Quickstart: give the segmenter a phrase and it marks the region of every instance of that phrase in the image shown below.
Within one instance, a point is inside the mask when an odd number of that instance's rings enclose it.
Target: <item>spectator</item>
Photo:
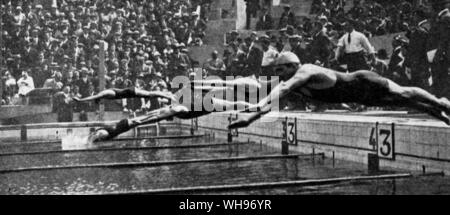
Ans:
[[[58,72],[58,73],[53,74],[53,76],[49,79],[46,80],[44,84],[43,88],[48,88],[59,91],[60,90],[62,90],[63,86],[64,86],[62,82],[61,83],[62,74]]]
[[[247,61],[247,71],[245,75],[243,76],[247,76],[254,75],[257,77],[259,77],[261,73],[261,67],[264,53],[263,52],[260,41],[257,40],[256,35],[255,33],[254,36],[251,40],[252,41],[250,45],[249,54],[248,52],[246,63]]]
[[[256,26],[256,30],[260,31],[261,30],[269,30],[273,28],[273,22],[272,17],[269,10],[267,8],[263,8],[262,13]]]
[[[450,97],[450,87],[447,86],[450,80],[449,76],[450,64],[450,1],[448,0],[440,0],[435,2],[434,8],[437,12],[437,20],[434,24],[431,30],[433,33],[432,37],[430,37],[432,40],[432,46],[436,48],[436,52],[433,61],[434,66],[433,71],[433,90],[436,95],[440,97]]]
[[[369,41],[365,35],[355,30],[353,21],[345,21],[345,27],[346,33],[339,41],[336,55],[336,59],[340,62],[347,64],[348,70],[350,72],[354,72],[360,70],[369,70],[370,68],[366,61],[365,54],[366,51],[369,55],[371,61],[373,61],[375,52],[374,48]]]
[[[295,14],[291,11],[291,7],[290,5],[286,5],[284,8],[284,12],[282,14],[279,22],[278,29],[280,29],[284,28],[289,25],[294,26],[296,25],[296,21]]]
[[[180,51],[181,46],[178,44],[172,45],[173,49],[173,53],[170,58],[168,67],[170,72],[172,73],[168,74],[169,80],[172,80],[174,77],[179,76],[187,76],[187,69],[191,67],[191,63],[189,58],[185,53],[181,53],[181,49]]]
[[[231,64],[231,75],[234,76],[245,76],[244,71],[247,64],[246,60],[247,58],[248,50],[249,52],[247,45],[244,43],[239,43],[239,46],[236,52],[236,54]]]
[[[376,57],[376,58],[372,63],[372,71],[384,77],[387,77],[388,75],[388,63],[389,57],[388,59],[387,53],[385,49],[381,49],[377,52]]]
[[[245,0],[246,4],[246,28],[248,31],[251,27],[251,19],[256,17],[258,10],[260,9],[259,0]]]
[[[428,61],[427,54],[427,50],[429,35],[429,30],[430,26],[426,16],[425,11],[421,10],[414,11],[414,20],[417,25],[408,32],[407,36],[409,39],[408,54],[406,57],[405,61],[406,66],[411,69],[411,85],[425,89],[429,89],[429,83],[428,81],[430,77],[429,69],[430,67]]]
[[[301,63],[306,63],[306,51],[302,46],[302,37],[299,35],[294,35],[289,37],[289,42],[291,47],[291,51],[295,54],[296,54],[299,59],[300,59]]]
[[[313,39],[310,45],[310,59],[309,61],[317,65],[319,65],[325,67],[329,67],[329,61],[331,54],[331,43],[329,39],[323,30],[323,24],[320,22],[315,22],[313,25]]]
[[[275,48],[270,45],[270,40],[269,36],[265,35],[260,38],[260,39],[262,46],[263,51],[264,51],[263,55],[262,64],[261,63],[262,69],[262,74],[266,76],[270,76],[272,68],[279,53],[277,52]]]
[[[407,85],[410,83],[406,74],[406,70],[404,66],[405,58],[404,48],[407,44],[406,40],[400,36],[396,36],[392,42],[393,50],[389,64],[389,70],[388,74],[389,74],[387,77],[398,83],[402,85]]]
[[[6,71],[2,80],[4,83],[3,99],[5,100],[5,104],[11,104],[12,99],[17,92],[17,83],[15,78],[11,75],[9,71]]]
[[[22,100],[21,104],[27,104],[26,97],[31,91],[35,89],[33,78],[28,75],[28,71],[24,70],[22,73],[22,77],[17,81],[18,89],[18,94]]]
[[[71,92],[70,87],[66,86],[63,90],[55,94],[54,99],[55,97],[55,110],[58,116],[58,122],[72,122],[73,120],[73,115],[72,98],[70,92]]]
[[[225,75],[226,67],[224,63],[219,57],[219,54],[216,50],[211,53],[211,59],[208,60],[206,64],[206,69],[208,76],[216,76],[220,77],[225,78]]]

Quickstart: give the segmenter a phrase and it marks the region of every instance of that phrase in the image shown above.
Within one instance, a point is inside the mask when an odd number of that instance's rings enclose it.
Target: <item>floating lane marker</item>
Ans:
[[[164,166],[185,164],[202,163],[211,163],[228,162],[251,161],[259,160],[282,159],[295,159],[303,157],[312,157],[312,155],[266,155],[268,156],[248,157],[241,157],[221,158],[203,159],[181,160],[160,161],[148,162],[134,162],[114,163],[92,164],[77,165],[61,166],[51,166],[33,167],[29,167],[12,169],[8,169],[0,170],[0,174],[14,173],[36,171],[41,171],[64,170],[76,169],[97,168],[130,168],[149,167]]]
[[[162,139],[162,140],[166,139],[170,140],[171,139],[186,139],[190,138],[191,139],[200,138],[208,136],[209,135],[202,134],[200,135],[176,135],[160,136],[148,137],[128,138],[119,138],[107,141],[99,141],[102,142],[114,142],[123,141],[144,140],[155,140]],[[63,142],[60,140],[53,140],[49,141],[26,141],[16,142],[4,143],[0,143],[0,147],[3,146],[13,146],[18,145],[16,146],[31,145],[45,145],[56,144],[60,144]]]
[[[401,174],[394,174],[371,176],[360,176],[346,177],[323,179],[315,179],[295,181],[275,182],[252,183],[244,184],[224,185],[208,186],[188,187],[174,188],[156,189],[148,190],[128,191],[120,192],[122,191],[107,193],[88,193],[85,195],[125,195],[148,194],[178,194],[201,193],[205,193],[225,191],[226,192],[230,191],[243,190],[268,189],[291,187],[319,186],[323,185],[336,184],[347,182],[355,182],[364,181],[379,180],[400,179],[413,177],[413,175],[408,173],[403,173]]]
[[[18,152],[4,153],[0,153],[0,157],[13,156],[19,156],[38,155],[61,154],[75,153],[96,152],[104,152],[127,151],[134,151],[155,150],[178,149],[203,148],[231,146],[240,145],[246,145],[251,143],[245,142],[240,143],[236,142],[237,143],[231,143],[209,144],[200,144],[190,145],[168,146],[159,146],[137,147],[133,147],[111,148],[97,148],[85,149],[63,150],[52,150],[38,151]]]

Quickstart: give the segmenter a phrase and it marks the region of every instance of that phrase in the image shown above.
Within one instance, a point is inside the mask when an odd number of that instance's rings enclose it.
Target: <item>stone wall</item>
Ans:
[[[283,134],[283,123],[288,116],[290,122],[294,122],[294,118],[297,118],[296,130],[298,145],[290,147],[291,152],[310,153],[317,153],[324,152],[327,157],[334,157],[338,159],[368,164],[368,154],[379,154],[381,158],[380,164],[381,168],[396,168],[411,171],[422,171],[424,167],[427,172],[442,171],[450,174],[450,130],[442,123],[436,121],[408,120],[399,118],[320,114],[305,114],[283,113],[276,115],[271,115],[256,122],[246,129],[240,129],[238,139],[242,141],[249,139],[253,141],[280,148]],[[213,132],[220,137],[226,137],[228,132],[227,127],[229,114],[217,114],[199,118],[199,128]],[[370,145],[370,140],[378,143],[377,149]],[[190,125],[190,121],[182,121],[186,126]],[[390,151],[389,155],[382,155]]]

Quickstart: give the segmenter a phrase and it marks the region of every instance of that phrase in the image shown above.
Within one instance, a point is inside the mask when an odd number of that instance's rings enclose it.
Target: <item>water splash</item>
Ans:
[[[70,150],[87,149],[92,148],[93,145],[91,139],[90,141],[89,136],[80,136],[72,133],[68,133],[66,136],[62,137],[62,150]]]

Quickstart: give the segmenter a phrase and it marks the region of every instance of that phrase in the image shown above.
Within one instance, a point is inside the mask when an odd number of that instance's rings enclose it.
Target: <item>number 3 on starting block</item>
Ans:
[[[395,124],[387,125],[380,125],[378,122],[375,127],[371,131],[369,143],[377,153],[380,158],[391,160],[395,160]]]
[[[283,133],[283,138],[288,144],[293,145],[298,145],[297,132],[297,120],[296,118],[292,119],[286,118],[285,121],[282,122],[283,126],[283,130],[282,135]]]

